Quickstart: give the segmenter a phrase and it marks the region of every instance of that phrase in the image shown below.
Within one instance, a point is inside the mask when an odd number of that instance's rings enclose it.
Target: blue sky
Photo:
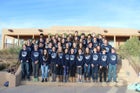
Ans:
[[[0,3],[0,34],[2,28],[34,28],[32,27],[38,28],[42,28],[54,26],[82,26],[90,26],[111,27],[132,28],[140,29],[140,0],[1,0]]]

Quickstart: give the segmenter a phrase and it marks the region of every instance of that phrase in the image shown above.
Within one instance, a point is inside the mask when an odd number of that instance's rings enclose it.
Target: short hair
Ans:
[[[44,36],[43,32],[42,34],[41,32],[40,36]]]

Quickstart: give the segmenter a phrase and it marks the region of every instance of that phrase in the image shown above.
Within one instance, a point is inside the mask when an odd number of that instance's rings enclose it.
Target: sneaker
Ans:
[[[48,81],[46,77],[45,82],[47,82]]]
[[[44,80],[43,78],[41,82],[44,82]]]

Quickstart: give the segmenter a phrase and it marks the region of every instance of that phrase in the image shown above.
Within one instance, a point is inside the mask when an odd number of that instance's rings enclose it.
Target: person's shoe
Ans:
[[[29,82],[30,80],[29,76],[28,78],[27,78]]]
[[[118,81],[113,81],[116,83],[118,83]]]
[[[48,81],[46,77],[45,82],[47,82]]]
[[[109,80],[106,82],[109,83],[111,81]]]
[[[44,80],[43,78],[41,82],[44,82]]]

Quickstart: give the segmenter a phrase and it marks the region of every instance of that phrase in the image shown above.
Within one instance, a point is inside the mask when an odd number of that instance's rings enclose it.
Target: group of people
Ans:
[[[80,36],[76,30],[74,34],[67,34],[69,35],[63,34],[59,35],[57,34],[45,37],[41,32],[39,39],[37,40],[33,39],[31,40],[27,40],[25,44],[22,45],[22,49],[19,53],[19,59],[21,63],[22,75],[22,79],[25,79],[26,76],[29,81],[32,74],[34,77],[34,81],[38,81],[39,73],[41,68],[42,81],[40,82],[47,82],[49,79],[47,78],[51,78],[51,83],[52,82],[56,82],[58,77],[59,82],[75,82],[75,78],[77,82],[90,82],[91,80],[94,82],[109,82],[114,81],[112,82],[117,82],[116,77],[116,72],[118,60],[115,48],[113,47],[109,44],[107,39],[100,34],[97,35],[94,33],[86,35],[83,32]]]

